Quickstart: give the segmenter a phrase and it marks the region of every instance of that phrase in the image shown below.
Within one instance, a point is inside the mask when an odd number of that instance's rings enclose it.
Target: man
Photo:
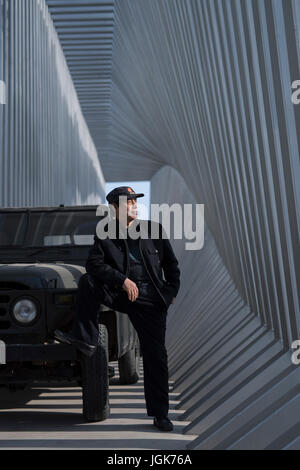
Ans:
[[[87,273],[79,280],[77,303],[77,320],[70,334],[56,330],[55,335],[58,340],[73,344],[85,354],[92,355],[95,351],[98,339],[98,322],[97,313],[101,303],[117,311],[127,313],[138,335],[143,356],[144,374],[144,386],[147,414],[154,417],[153,425],[164,431],[173,431],[173,425],[168,417],[169,402],[168,393],[168,359],[165,344],[166,320],[168,308],[174,301],[180,286],[180,271],[176,257],[161,224],[137,219],[137,198],[145,196],[141,193],[137,194],[129,187],[117,187],[106,196],[107,201],[115,208],[116,219],[110,220],[106,225],[108,236],[102,239],[95,235],[95,241],[85,265]],[[151,227],[156,228],[158,237],[151,238]],[[115,236],[110,235],[111,224],[115,224]],[[137,240],[130,236],[134,231],[140,236]]]

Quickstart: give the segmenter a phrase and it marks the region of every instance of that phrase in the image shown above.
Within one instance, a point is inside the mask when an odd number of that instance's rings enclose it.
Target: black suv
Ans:
[[[127,315],[109,309],[103,305],[99,308],[99,341],[97,350],[92,357],[87,357],[78,351],[71,345],[59,343],[55,340],[53,332],[57,329],[68,332],[74,320],[77,288],[80,277],[86,273],[85,264],[90,248],[93,244],[97,224],[101,218],[95,214],[98,206],[74,206],[66,207],[62,205],[58,207],[13,208],[0,209],[0,340],[2,363],[0,367],[0,386],[6,386],[12,390],[19,389],[38,382],[76,381],[83,389],[83,415],[87,421],[100,421],[106,419],[110,413],[108,390],[112,367],[107,366],[109,361],[118,361],[121,384],[135,383],[139,378],[139,364],[140,358],[138,337]]]

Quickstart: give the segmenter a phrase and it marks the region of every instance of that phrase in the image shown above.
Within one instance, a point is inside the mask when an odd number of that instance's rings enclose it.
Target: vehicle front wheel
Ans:
[[[108,353],[108,334],[106,326],[99,324],[99,328],[98,345],[96,350],[92,357],[89,357],[79,352],[80,358],[82,381],[83,417],[89,422],[102,421],[108,418],[110,414],[109,397],[109,383],[108,362],[109,358]]]

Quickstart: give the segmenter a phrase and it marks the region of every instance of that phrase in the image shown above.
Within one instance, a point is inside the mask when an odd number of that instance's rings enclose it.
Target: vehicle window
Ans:
[[[45,236],[44,239],[44,245],[47,246],[55,246],[65,244],[70,244],[71,242],[71,237],[68,235],[54,235],[52,236]]]
[[[0,213],[0,246],[12,246],[23,245],[26,231],[26,224],[27,214],[19,212],[15,212],[11,213]]]
[[[63,211],[61,212],[37,212],[31,213],[30,218],[29,229],[26,244],[32,246],[48,246],[83,245],[93,245],[94,241],[94,236],[96,232],[96,226],[100,219],[96,216],[94,211],[85,212],[81,211],[72,212]]]
[[[75,244],[78,245],[93,245],[94,243],[94,235],[74,235]]]

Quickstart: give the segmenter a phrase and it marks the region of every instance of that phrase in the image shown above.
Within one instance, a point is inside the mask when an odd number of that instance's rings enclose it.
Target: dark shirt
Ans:
[[[126,241],[128,246],[129,254],[129,272],[128,277],[138,285],[139,294],[136,303],[142,305],[156,305],[158,309],[165,308],[164,300],[162,298],[150,277],[144,263],[139,246],[140,242],[140,238],[134,239],[131,238],[128,233],[128,228]]]
[[[161,306],[163,302],[162,298],[157,291],[145,267],[141,254],[139,247],[139,238],[135,240],[130,237],[127,231],[127,241],[129,252],[129,273],[128,277],[137,284],[139,291],[139,295],[136,303],[146,304],[150,302],[153,303],[153,302],[157,303]]]
[[[134,240],[128,236],[126,241],[127,241],[129,252],[129,266],[130,264],[129,279],[135,282],[140,281],[147,282],[151,282],[150,278],[144,265],[141,255],[139,247],[139,239]]]

